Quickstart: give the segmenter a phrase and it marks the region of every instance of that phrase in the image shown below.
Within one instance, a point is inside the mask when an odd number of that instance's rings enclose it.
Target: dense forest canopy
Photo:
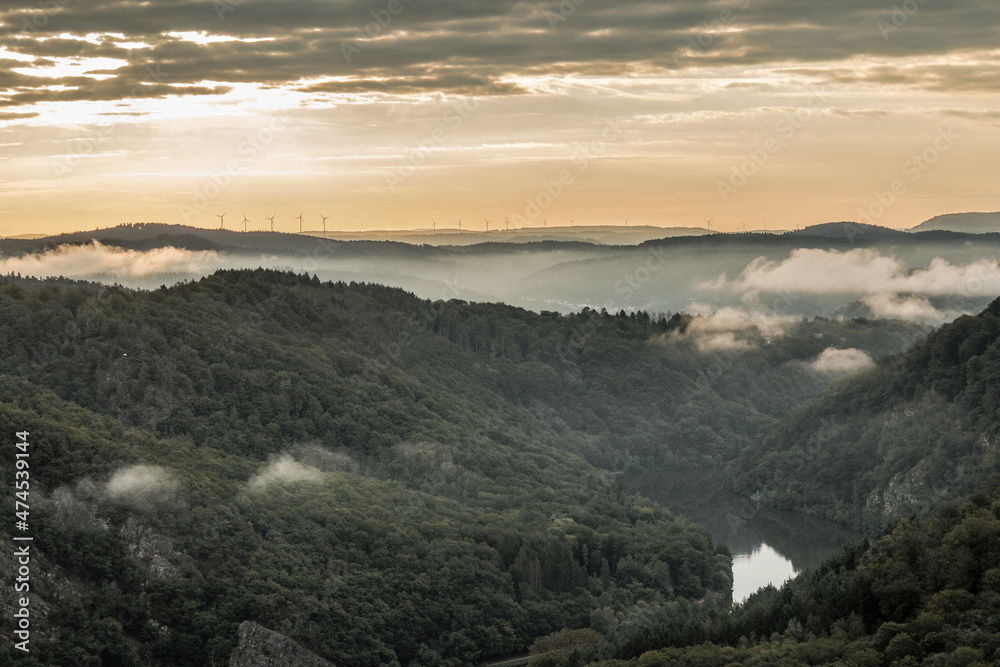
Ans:
[[[619,656],[711,635],[702,614],[725,607],[732,579],[729,553],[698,527],[622,487],[622,475],[647,470],[686,471],[727,466],[754,449],[768,457],[768,439],[810,406],[909,359],[892,355],[927,336],[927,328],[907,322],[816,318],[713,316],[585,309],[570,316],[494,304],[423,300],[400,290],[370,284],[329,283],[287,272],[239,269],[149,292],[63,280],[4,279],[0,287],[0,422],[8,432],[27,429],[40,444],[33,458],[35,542],[50,577],[37,584],[41,607],[37,650],[19,664],[214,664],[230,655],[240,622],[256,620],[338,664],[459,665],[569,643],[578,662],[601,646]],[[970,328],[972,343],[940,365],[979,357],[991,330]],[[649,629],[664,619],[684,632],[669,640]],[[5,468],[4,502],[11,502],[13,471]],[[916,347],[939,345],[938,332]],[[840,379],[866,366],[859,380]]]

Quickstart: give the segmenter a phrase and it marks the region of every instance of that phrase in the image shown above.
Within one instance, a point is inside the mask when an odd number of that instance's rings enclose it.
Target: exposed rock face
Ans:
[[[238,627],[239,644],[230,656],[229,667],[334,667],[332,663],[315,655],[292,640],[276,632],[267,629],[251,621],[245,621]]]
[[[174,562],[190,560],[174,550],[174,546],[171,540],[138,521],[134,516],[129,516],[119,531],[132,556],[143,565],[151,579],[163,579],[180,575],[181,570]]]

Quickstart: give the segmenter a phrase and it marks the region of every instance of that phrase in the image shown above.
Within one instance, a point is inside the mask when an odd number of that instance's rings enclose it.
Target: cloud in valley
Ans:
[[[117,500],[159,502],[170,500],[176,493],[179,483],[170,471],[158,466],[140,465],[135,465],[120,469],[114,473],[104,487],[105,494],[110,498]]]
[[[0,274],[18,273],[22,275],[38,277],[59,276],[76,279],[89,279],[109,277],[123,281],[165,274],[188,274],[205,275],[234,262],[213,251],[192,251],[170,247],[138,251],[103,245],[95,241],[87,245],[63,245],[44,253],[34,254],[0,260]]]
[[[832,373],[851,373],[867,367],[873,364],[872,358],[864,351],[853,348],[844,349],[828,348],[809,364],[813,370]]]
[[[275,458],[258,474],[250,478],[248,485],[252,491],[262,491],[274,484],[314,483],[322,479],[321,473],[313,467],[307,466],[297,461],[288,454],[284,454]]]
[[[964,266],[955,266],[940,258],[934,258],[926,269],[911,270],[894,257],[882,255],[876,250],[858,249],[845,252],[807,248],[793,250],[788,258],[779,262],[761,257],[750,263],[737,279],[731,281],[719,280],[704,287],[727,287],[738,291],[754,292],[825,294],[852,294],[907,293],[934,296],[954,295],[973,296],[988,296],[1000,293],[1000,264],[995,260],[983,260]]]
[[[717,310],[710,306],[702,304],[695,304],[691,311],[695,316],[688,325],[688,331],[699,332],[735,332],[755,329],[766,335],[781,333],[786,325],[796,318],[785,316],[773,316],[731,307],[724,307]]]
[[[863,302],[872,312],[875,317],[917,322],[938,322],[953,318],[955,314],[947,314],[943,313],[933,306],[927,298],[922,296],[903,296],[891,293],[881,293],[864,297]]]
[[[749,264],[736,279],[730,280],[723,276],[700,286],[708,291],[729,290],[744,294],[744,300],[753,301],[761,294],[857,295],[875,317],[900,319],[910,321],[940,322],[958,315],[960,310],[942,310],[932,304],[931,299],[953,297],[962,299],[1000,295],[1000,262],[994,259],[984,259],[962,266],[953,264],[940,257],[935,258],[924,268],[911,269],[898,259],[871,249],[845,251],[805,248],[793,250],[786,259],[779,261],[760,257]]]
[[[771,316],[730,307],[724,307],[717,310],[706,304],[695,304],[693,310],[695,314],[689,321],[683,334],[673,334],[679,339],[693,342],[701,352],[745,351],[756,347],[753,337],[782,335],[785,326],[796,319],[792,317]]]

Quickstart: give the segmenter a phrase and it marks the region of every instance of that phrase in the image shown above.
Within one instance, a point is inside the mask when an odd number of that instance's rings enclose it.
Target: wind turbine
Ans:
[[[271,230],[273,233],[274,229],[274,219],[276,216],[276,214],[268,218],[265,218],[270,221],[271,225]]]
[[[458,229],[461,233],[462,229],[462,220],[460,217],[460,220],[458,224]]]
[[[302,226],[303,220],[302,212],[300,212],[300,214],[297,218],[299,222],[300,232],[301,234],[302,230]]]
[[[547,228],[547,218],[545,219],[543,219],[543,228]]]
[[[509,217],[507,218],[505,218],[505,220],[506,230],[509,231],[510,227]]]
[[[712,230],[712,223],[713,219],[702,219],[706,221],[709,230]]]
[[[487,219],[485,219],[486,226],[486,230],[487,232],[489,231],[489,227],[490,221]]]
[[[432,231],[436,232],[436,220],[433,220],[432,218]]]
[[[628,224],[629,218],[625,218],[625,226],[628,227]]]
[[[217,215],[215,216],[220,218],[220,229],[224,229],[224,218],[227,213],[227,212],[220,215],[216,214]]]
[[[327,220],[329,216],[325,216],[321,215],[320,217],[322,218],[323,222],[323,232],[325,235],[326,231],[326,220]]]
[[[573,226],[574,222],[574,221],[572,218],[570,221],[571,228]]]
[[[244,218],[243,218],[242,222],[244,225],[244,232],[247,232],[247,223],[250,222],[244,214]]]

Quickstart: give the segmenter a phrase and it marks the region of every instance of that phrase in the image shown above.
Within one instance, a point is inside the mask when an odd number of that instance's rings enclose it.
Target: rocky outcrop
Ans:
[[[333,667],[333,664],[309,651],[290,639],[251,621],[244,621],[238,628],[239,644],[230,656],[229,667]]]

